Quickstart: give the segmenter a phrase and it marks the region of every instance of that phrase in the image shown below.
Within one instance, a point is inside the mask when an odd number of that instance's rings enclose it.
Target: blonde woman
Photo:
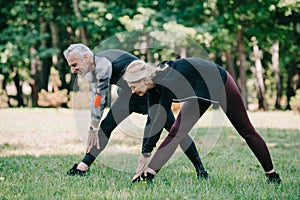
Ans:
[[[132,62],[127,68],[124,77],[133,93],[143,96],[147,93],[149,109],[148,113],[151,120],[151,126],[147,127],[151,135],[155,135],[162,122],[165,120],[166,113],[170,112],[171,104],[174,101],[185,101],[168,135],[159,147],[149,164],[147,169],[141,177],[145,179],[148,183],[152,183],[152,180],[156,174],[170,158],[183,138],[187,135],[194,125],[210,106],[212,104],[219,104],[236,130],[244,139],[262,166],[268,179],[268,182],[281,183],[279,175],[275,172],[271,157],[265,142],[252,125],[249,119],[240,94],[239,90],[230,74],[223,68],[212,62],[196,58],[188,58],[183,59],[171,60],[162,62],[158,67],[154,67],[140,60]]]

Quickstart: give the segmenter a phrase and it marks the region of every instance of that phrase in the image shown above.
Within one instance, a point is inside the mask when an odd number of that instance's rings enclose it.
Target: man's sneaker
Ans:
[[[280,184],[281,183],[281,179],[279,175],[280,174],[278,174],[275,172],[274,172],[270,174],[266,174],[266,175],[268,179],[268,183],[275,183]]]
[[[197,174],[197,179],[202,179],[203,178],[207,180],[209,177],[209,175],[207,171],[203,170],[202,170],[198,173]]]
[[[86,176],[87,175],[86,172],[88,171],[82,171],[78,169],[77,168],[78,164],[74,164],[74,165],[67,173],[67,175],[72,176],[78,175],[81,176]]]
[[[151,174],[152,173],[147,172],[147,176],[144,176],[144,174],[141,175],[142,181],[142,183],[151,184],[153,183],[153,180],[155,175]]]

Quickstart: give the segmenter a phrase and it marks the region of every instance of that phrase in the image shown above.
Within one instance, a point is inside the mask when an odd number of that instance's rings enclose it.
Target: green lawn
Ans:
[[[247,146],[231,126],[224,126],[215,143],[210,150],[204,149],[202,143],[209,128],[205,126],[206,120],[203,120],[204,125],[194,129],[192,134],[195,139],[204,164],[212,177],[208,180],[197,180],[194,169],[189,161],[179,150],[167,166],[163,168],[155,178],[152,186],[143,184],[131,185],[130,181],[133,176],[138,154],[133,154],[133,150],[128,150],[129,153],[105,150],[92,166],[88,177],[66,177],[66,171],[76,162],[81,160],[85,148],[74,128],[73,114],[70,110],[60,109],[6,109],[0,111],[1,120],[0,125],[0,199],[210,199],[300,199],[300,139],[300,128],[294,124],[300,117],[294,115],[290,112],[250,113],[256,127],[268,144],[274,163],[283,180],[280,186],[266,183],[266,178],[260,165]],[[128,149],[134,145],[133,141],[128,141],[122,137],[122,143],[117,137],[112,139],[108,149],[119,148],[125,148],[127,142],[131,144]],[[121,136],[117,130],[115,135]]]

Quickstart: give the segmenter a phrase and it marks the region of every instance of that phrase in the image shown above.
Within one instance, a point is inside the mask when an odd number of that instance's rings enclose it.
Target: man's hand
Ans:
[[[94,131],[90,130],[89,133],[87,143],[87,148],[86,152],[89,153],[91,149],[95,146],[98,148],[96,149],[100,149],[99,137],[98,136],[98,131]]]
[[[143,174],[147,169],[149,163],[150,157],[146,157],[142,154],[141,154],[138,161],[138,165],[137,167],[135,176],[132,178],[132,182],[133,181]]]

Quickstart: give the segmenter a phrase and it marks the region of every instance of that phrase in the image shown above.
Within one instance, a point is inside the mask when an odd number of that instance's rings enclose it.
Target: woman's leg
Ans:
[[[227,80],[225,85],[226,101],[227,101],[225,106],[224,102],[221,106],[224,111],[234,127],[238,132],[246,141],[246,142],[259,161],[266,172],[273,170],[273,166],[269,151],[264,140],[262,138],[256,131],[249,119],[241,97],[239,90],[230,74],[226,73],[228,74]]]
[[[197,175],[197,177],[201,177],[208,178],[208,175],[203,165],[196,146],[194,141],[193,140],[190,135],[187,135],[179,144],[182,150],[188,158],[192,163],[195,168]],[[175,121],[175,119],[174,115],[172,111],[168,114],[166,122],[164,128],[169,132],[171,128]]]
[[[149,164],[149,168],[158,172],[167,161],[168,161],[175,151],[178,145],[187,135],[194,125],[203,114],[207,110],[210,105],[210,103],[199,102],[196,100],[185,102],[176,120],[170,130],[168,135],[159,147]]]

